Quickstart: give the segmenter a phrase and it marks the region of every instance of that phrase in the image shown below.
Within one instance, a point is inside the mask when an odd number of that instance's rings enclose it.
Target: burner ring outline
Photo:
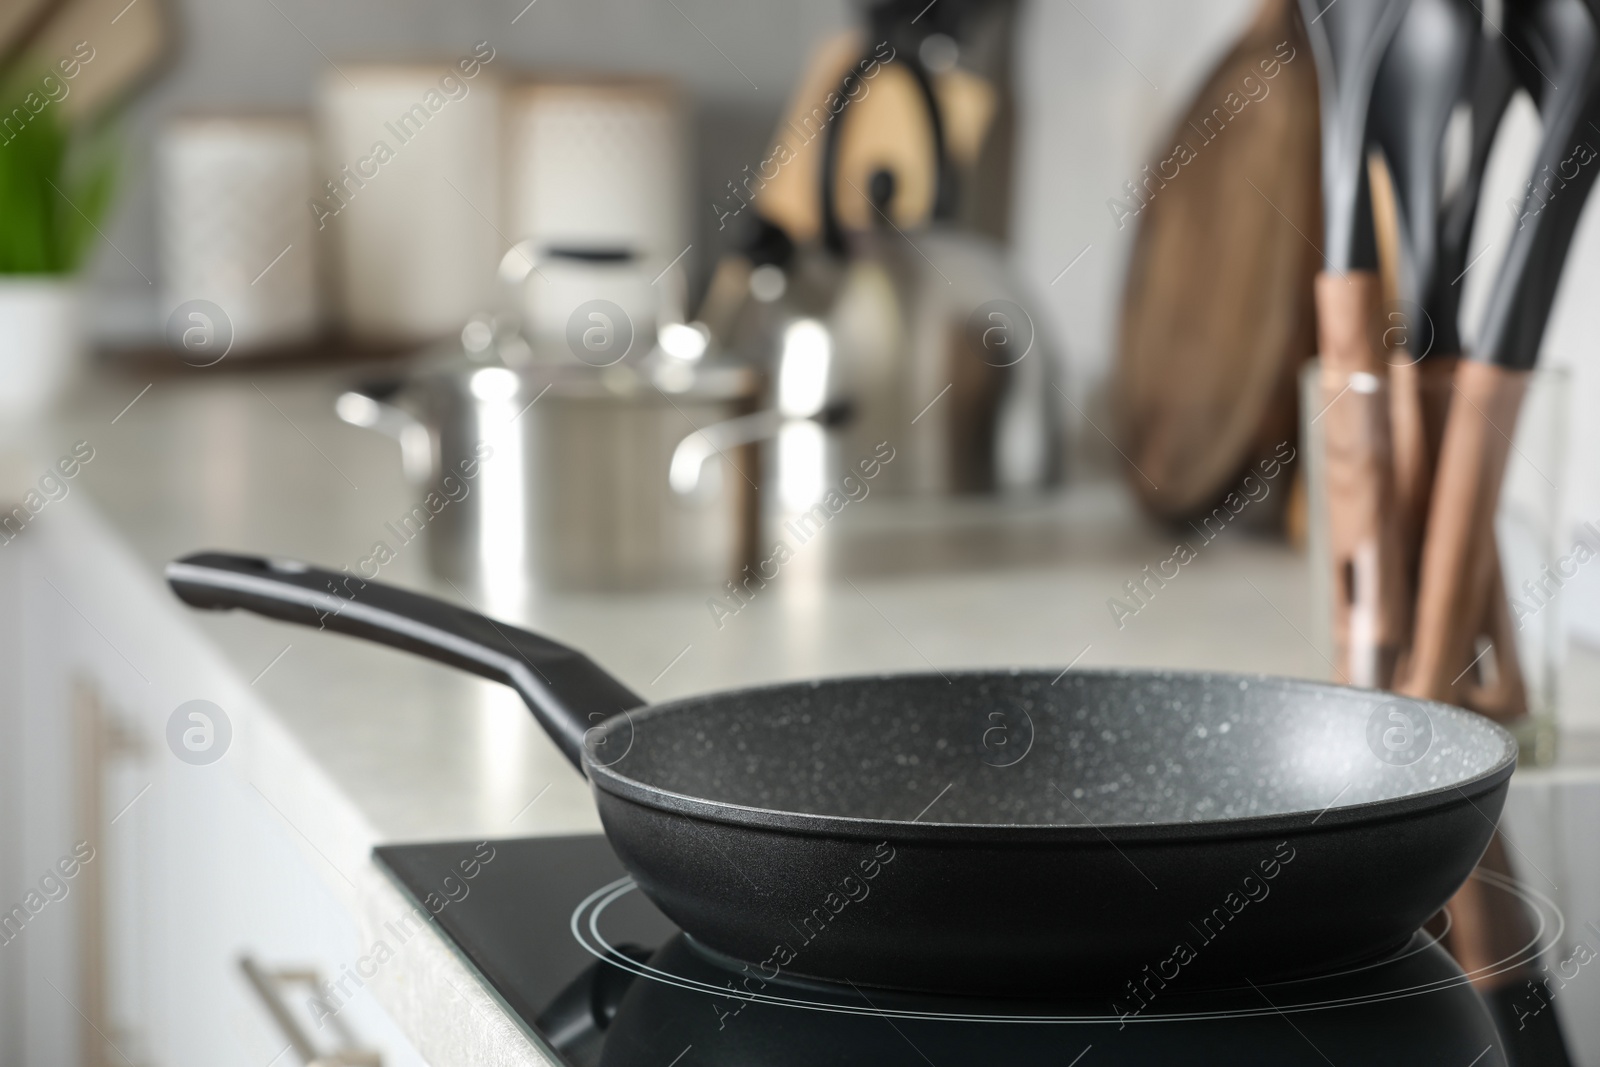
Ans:
[[[1539,958],[1549,948],[1558,943],[1567,925],[1561,909],[1545,893],[1491,872],[1474,870],[1471,877],[1516,897],[1533,912],[1537,926],[1529,943],[1501,960],[1467,973],[1410,987],[1319,1001],[1276,1005],[1269,1001],[1262,1007],[1198,1012],[1155,1012],[1124,1016],[1115,1014],[1067,1015],[941,1012],[833,1003],[796,997],[738,991],[688,978],[633,960],[609,944],[598,925],[606,908],[638,887],[630,875],[605,884],[581,900],[568,921],[574,940],[591,955],[637,976],[679,988],[740,1001],[827,1012],[927,1021],[1053,1025],[1122,1025],[1129,1022],[1148,1023],[1215,1020],[1301,1013],[1383,1002],[1434,993],[1471,983],[1475,978],[1498,975]],[[1425,934],[1401,953],[1336,972],[1273,983],[1257,989],[1265,1002],[1267,990],[1337,977],[1377,967],[1425,950],[1440,939]],[[1544,936],[1553,917],[1554,931],[1547,941]]]

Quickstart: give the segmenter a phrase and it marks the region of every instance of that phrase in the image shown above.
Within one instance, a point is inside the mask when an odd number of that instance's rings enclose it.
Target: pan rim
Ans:
[[[969,840],[979,843],[1082,843],[1111,841],[1110,831],[1121,841],[1210,840],[1252,837],[1382,822],[1390,819],[1470,803],[1504,784],[1516,770],[1519,750],[1513,735],[1492,720],[1441,702],[1406,697],[1433,715],[1474,720],[1499,737],[1504,748],[1499,759],[1485,771],[1453,784],[1379,800],[1262,815],[1180,822],[1109,822],[1080,824],[929,822],[818,814],[757,807],[684,794],[633,779],[610,765],[597,764],[586,752],[583,766],[594,790],[659,811],[745,828],[863,840]],[[610,719],[645,719],[675,713],[711,698],[739,695],[744,698],[778,690],[792,690],[819,685],[912,680],[1041,677],[1060,677],[1049,669],[1014,667],[938,672],[883,672],[786,681],[711,691],[624,712]],[[1392,692],[1272,674],[1155,668],[1106,667],[1081,670],[1078,674],[1118,678],[1139,677],[1269,683],[1294,688],[1396,698]]]

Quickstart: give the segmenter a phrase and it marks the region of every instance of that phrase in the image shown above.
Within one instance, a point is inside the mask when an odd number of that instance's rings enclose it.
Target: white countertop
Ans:
[[[370,848],[379,843],[599,830],[586,787],[508,690],[400,653],[239,613],[194,614],[162,591],[159,570],[169,559],[203,548],[266,553],[337,567],[366,555],[386,518],[404,513],[414,500],[391,441],[336,421],[331,399],[355,371],[290,372],[242,367],[156,379],[104,372],[63,417],[17,436],[3,477],[15,487],[80,438],[96,449],[69,496],[40,514],[39,533],[109,547],[160,619],[114,632],[132,659],[167,630],[199,635],[233,673],[232,700],[264,719],[281,756],[250,763],[249,780],[286,812],[324,858],[343,871],[360,870],[357,910],[393,909],[392,889],[370,865]],[[704,602],[718,589],[546,597],[515,620],[584,650],[650,701],[752,683],[834,674],[983,666],[1149,665],[1328,676],[1331,668],[1316,647],[1306,558],[1278,541],[1230,527],[1120,629],[1106,605],[1139,570],[1169,557],[1176,537],[1140,520],[1120,485],[1081,484],[1044,502],[932,504],[873,496],[848,510],[818,538],[841,561],[836,577],[812,582],[787,572],[719,630]],[[493,1027],[492,1037],[418,1036],[414,1027],[455,1025],[425,1004],[426,975],[416,974],[387,986],[390,1008],[432,1062],[537,1062],[537,1054],[515,1027]],[[380,579],[462,598],[428,576],[420,548],[408,547]],[[456,986],[472,981],[448,952],[415,955]],[[1573,688],[1600,691],[1588,658],[1573,663]],[[182,678],[153,679],[187,700]]]
[[[818,536],[850,551],[843,580],[820,585],[778,581],[720,631],[704,601],[719,589],[550,597],[516,620],[582,649],[651,701],[753,683],[834,674],[995,666],[1144,665],[1326,675],[1330,668],[1304,635],[1313,632],[1303,557],[1279,542],[1229,529],[1120,630],[1106,604],[1125,581],[1171,554],[1173,539],[1139,521],[1119,485],[1083,486],[1046,502],[943,506],[872,496]],[[77,482],[152,576],[171,558],[204,548],[263,553],[338,567],[366,555],[385,518],[404,513],[414,501],[391,441],[336,421],[331,399],[352,373],[307,374],[232,374],[159,380],[113,425],[111,420],[145,383],[135,378],[104,380],[54,432],[59,441],[88,439],[97,453]],[[349,796],[383,841],[597,829],[585,787],[508,691],[411,656],[238,613],[192,616],[246,680],[273,664],[253,687]],[[407,547],[380,577],[460,601],[457,591],[429,576],[420,547]],[[518,812],[548,784],[536,811]]]

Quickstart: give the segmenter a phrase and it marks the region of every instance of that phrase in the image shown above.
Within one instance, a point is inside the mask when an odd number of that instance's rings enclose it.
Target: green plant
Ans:
[[[70,130],[53,103],[34,111],[25,105],[27,85],[0,92],[0,117],[26,115],[25,125],[0,131],[0,274],[67,274],[78,268],[109,206],[114,182],[114,160],[105,126],[90,130]]]

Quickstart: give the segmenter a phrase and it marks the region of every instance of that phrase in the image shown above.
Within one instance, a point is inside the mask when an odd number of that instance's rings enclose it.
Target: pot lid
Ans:
[[[415,383],[488,395],[481,398],[543,395],[548,390],[552,397],[639,402],[668,400],[721,401],[754,398],[761,390],[762,376],[756,365],[714,345],[703,325],[674,323],[662,328],[662,338],[640,354],[630,354],[607,365],[588,364],[560,345],[542,341],[531,345],[518,331],[498,329],[487,319],[475,319],[463,330],[462,339],[436,348],[418,360],[405,377]],[[699,344],[686,343],[691,334]]]

